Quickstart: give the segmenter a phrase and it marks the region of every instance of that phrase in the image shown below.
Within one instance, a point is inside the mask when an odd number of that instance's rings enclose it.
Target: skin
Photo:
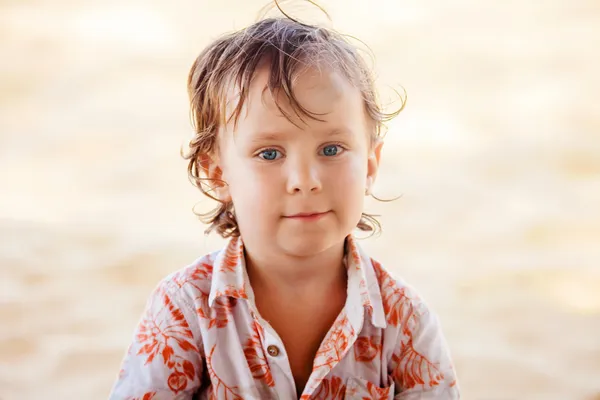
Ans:
[[[210,178],[226,181],[214,191],[222,201],[233,201],[236,217],[244,242],[247,269],[259,313],[268,321],[283,340],[299,395],[310,375],[314,357],[320,343],[344,305],[346,298],[346,271],[343,265],[344,241],[360,221],[365,195],[376,178],[382,144],[371,140],[372,129],[359,90],[337,72],[325,68],[305,70],[298,78],[293,89],[298,101],[307,109],[318,114],[322,122],[308,118],[288,120],[281,113],[266,87],[269,73],[264,63],[257,70],[251,85],[249,95],[235,127],[232,122],[219,131],[218,150],[203,166]],[[297,115],[282,96],[277,99],[288,115]]]

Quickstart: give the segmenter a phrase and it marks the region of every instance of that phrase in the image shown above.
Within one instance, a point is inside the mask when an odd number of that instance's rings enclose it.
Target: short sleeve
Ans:
[[[202,384],[203,360],[201,353],[201,339],[199,333],[194,334],[193,330],[188,321],[195,315],[194,309],[183,300],[179,291],[169,291],[168,282],[162,282],[151,295],[138,325],[135,330],[132,342],[122,363],[118,378],[113,387],[109,399],[114,400],[144,400],[191,399]]]
[[[454,400],[460,398],[459,388],[449,349],[443,334],[440,323],[436,315],[431,312],[424,303],[419,300],[414,303],[411,308],[411,315],[398,342],[390,363],[389,368],[398,393],[394,399],[405,400],[423,400],[427,399],[446,400]]]

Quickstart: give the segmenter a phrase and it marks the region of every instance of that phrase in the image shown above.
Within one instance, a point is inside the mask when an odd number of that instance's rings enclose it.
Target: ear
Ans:
[[[370,194],[371,189],[375,181],[379,167],[380,161],[381,152],[383,145],[383,140],[377,140],[371,147],[369,154],[368,161],[366,183],[366,194]]]
[[[231,202],[231,197],[228,184],[223,178],[223,170],[218,155],[212,155],[204,154],[199,157],[199,164],[204,176],[209,179],[208,185],[210,186],[212,195],[217,199],[223,202]]]

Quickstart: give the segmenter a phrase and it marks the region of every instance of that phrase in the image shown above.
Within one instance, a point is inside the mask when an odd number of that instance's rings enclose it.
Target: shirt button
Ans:
[[[269,355],[273,357],[277,357],[278,356],[280,351],[278,347],[274,345],[270,345],[267,347],[267,351]]]

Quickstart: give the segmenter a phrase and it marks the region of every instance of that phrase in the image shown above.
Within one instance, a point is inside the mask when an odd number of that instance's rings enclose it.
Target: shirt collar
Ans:
[[[373,265],[371,258],[366,255],[353,236],[349,235],[346,241],[346,263],[348,271],[348,302],[351,307],[362,307],[369,315],[372,323],[375,327],[383,329],[387,327],[380,287]]]
[[[371,319],[371,323],[376,327],[383,329],[387,326],[379,284],[373,266],[372,261],[362,250],[353,236],[349,235],[346,240],[346,254],[345,263],[347,268],[348,282],[348,293],[347,306],[357,314],[362,315],[366,311]],[[233,237],[218,254],[214,262],[211,289],[209,296],[209,306],[212,307],[216,298],[224,296],[251,301],[253,308],[254,300],[245,265],[243,241],[240,237]]]
[[[249,282],[246,271],[244,260],[244,250],[242,241],[240,237],[232,237],[225,247],[216,256],[213,266],[213,271],[210,294],[208,300],[210,308],[212,307],[216,298],[224,296],[231,297],[238,299],[248,299],[247,287],[249,288]]]

